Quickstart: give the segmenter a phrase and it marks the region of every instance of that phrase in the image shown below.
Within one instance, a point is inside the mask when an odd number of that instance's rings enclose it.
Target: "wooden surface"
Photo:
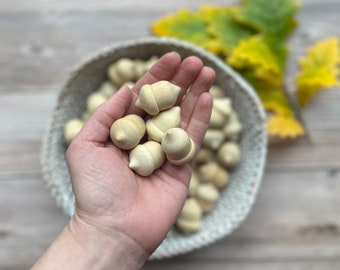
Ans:
[[[149,25],[160,16],[183,7],[194,9],[203,3],[224,4],[235,3],[239,1],[179,1],[125,0],[121,2],[116,1],[50,0],[0,0],[0,269],[28,269],[49,245],[69,220],[55,205],[41,179],[39,161],[41,141],[58,92],[66,79],[70,70],[91,53],[110,43],[151,35]],[[267,166],[262,185],[252,212],[241,226],[230,236],[212,245],[189,254],[170,259],[148,263],[143,269],[228,269],[249,270],[340,269],[340,88],[333,88],[319,94],[308,107],[303,110],[303,117],[309,131],[309,140],[300,140],[287,145],[269,148]],[[286,81],[291,83],[296,67],[296,58],[303,53],[307,46],[319,39],[334,36],[340,37],[339,17],[340,13],[340,0],[305,0],[299,15],[300,25],[290,39],[292,49]]]

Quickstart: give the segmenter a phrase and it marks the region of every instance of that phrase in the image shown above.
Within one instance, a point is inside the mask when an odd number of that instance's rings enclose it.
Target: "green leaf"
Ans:
[[[241,23],[253,28],[267,35],[275,36],[277,39],[284,40],[292,31],[296,26],[297,22],[294,18],[294,16],[299,7],[299,5],[292,0],[243,0],[244,4],[234,10],[233,14],[235,19]]]
[[[283,80],[284,64],[285,61],[282,60],[286,58],[287,51],[286,47],[282,44],[270,45],[265,38],[261,35],[256,35],[246,40],[242,40],[239,45],[232,52],[227,61],[230,65],[237,69],[249,69],[253,70],[255,77],[267,81],[269,84],[278,86],[282,85]]]
[[[203,17],[199,14],[187,10],[181,9],[177,13],[169,14],[160,18],[151,25],[151,29],[155,35],[172,37],[188,41],[193,43],[204,48],[208,48],[211,39],[207,31],[206,24]]]
[[[232,15],[232,7],[224,7],[205,5],[200,7],[199,12],[204,19],[207,25],[207,32],[211,35],[212,39],[208,49],[214,53],[218,55],[223,55],[225,56],[231,53],[232,50],[238,45],[241,40],[249,38],[254,32],[254,31],[240,24],[235,21]]]
[[[337,38],[330,38],[318,42],[307,50],[307,55],[299,60],[300,70],[296,77],[297,93],[297,97],[300,105],[304,106],[312,99],[315,94],[324,88],[334,86],[339,84],[338,78],[339,70],[338,66],[340,62],[339,42]]]

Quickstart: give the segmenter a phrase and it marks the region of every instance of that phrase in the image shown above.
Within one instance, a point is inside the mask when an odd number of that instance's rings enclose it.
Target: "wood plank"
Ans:
[[[101,2],[102,9],[93,9],[93,4],[71,3],[65,1],[53,3],[49,2],[33,1],[26,2],[27,6],[20,1],[16,4],[9,0],[0,10],[0,35],[5,42],[1,44],[0,57],[0,64],[7,67],[0,74],[1,90],[5,88],[29,88],[47,86],[60,87],[67,77],[70,70],[85,58],[101,48],[109,44],[125,40],[151,36],[150,26],[156,19],[170,11],[174,11],[180,7],[198,7],[201,2],[177,1],[169,1],[171,7],[162,2],[143,5],[147,8],[135,13],[136,3],[131,1],[122,2],[122,8],[110,6],[109,2]],[[311,44],[318,39],[333,35],[340,36],[340,30],[337,26],[338,14],[338,3],[334,0],[321,3],[305,4],[299,13],[300,25],[291,38],[290,43],[293,49],[291,54],[287,81],[291,81],[290,73],[296,70],[297,56],[302,55],[306,48],[307,44]],[[23,10],[8,13],[8,9],[20,6]],[[55,11],[54,5],[61,6],[66,5],[65,10]],[[225,1],[214,1],[210,4],[220,3]],[[322,22],[314,19],[322,16]],[[125,29],[122,32],[116,29]],[[106,8],[107,4],[111,8]]]
[[[21,175],[25,173],[35,172],[39,172],[40,168],[40,161],[41,141],[20,141],[16,142],[14,141],[10,141],[4,142],[3,140],[0,144],[0,181],[4,180],[15,179],[20,179]]]
[[[1,129],[0,138],[0,142],[19,141],[36,141],[42,139],[50,119],[51,114],[56,104],[56,93],[46,91],[42,92],[35,91],[27,93],[23,92],[5,93],[0,93],[0,125]]]
[[[41,143],[49,121],[51,114],[56,102],[56,93],[52,91],[44,92],[37,91],[21,92],[16,92],[12,93],[4,93],[0,94],[0,125],[1,129],[0,138],[0,168],[10,170],[22,169],[26,170],[30,167],[34,169],[38,168]],[[271,169],[277,169],[281,170],[292,169],[299,170],[299,166],[336,168],[340,168],[340,107],[336,105],[340,102],[340,91],[327,91],[320,94],[320,98],[313,102],[304,115],[308,129],[310,134],[311,142],[303,141],[297,141],[283,146],[271,147],[268,154],[267,168]]]
[[[0,269],[15,268],[19,269],[24,267],[28,268],[42,253],[49,245],[67,223],[68,219],[55,204],[37,173],[27,173],[21,174],[21,178],[17,180],[0,181]]]
[[[0,3],[0,9],[4,10],[8,12],[27,10],[61,10],[71,10],[75,9],[79,10],[112,9],[134,9],[139,11],[143,11],[153,9],[177,9],[180,7],[192,7],[194,8],[208,3],[204,0],[188,1],[176,0],[164,2],[156,2],[152,0],[144,0],[137,3],[133,0],[128,0],[116,2],[113,2],[105,0],[92,1],[84,0],[74,0],[71,2],[66,0],[54,1],[26,0],[23,2],[20,0],[2,0]],[[209,2],[209,4],[218,4],[222,5],[237,4],[241,2],[237,0],[214,0]],[[319,4],[321,0],[304,0],[303,5],[314,4]],[[323,0],[322,4],[334,3],[338,3],[337,0]]]
[[[75,0],[71,2],[63,0],[55,2],[56,1],[48,1],[30,0],[23,2],[19,0],[3,0],[0,4],[0,8],[9,12],[25,10],[75,10],[73,9],[82,10],[96,10],[101,9],[122,10],[137,10],[141,13],[153,9],[157,10],[162,9],[167,10],[174,9],[178,9],[178,7],[182,7],[189,8],[187,7],[195,8],[200,5],[206,4],[207,2],[203,0],[189,1],[174,0],[172,1],[161,2],[150,0],[145,0],[138,2],[130,0],[115,2],[103,0],[95,1],[96,2],[91,1]],[[230,4],[236,4],[240,2],[236,0],[213,0],[208,3],[215,4],[219,4],[223,5]]]
[[[295,261],[299,262],[332,261],[336,258],[340,258],[340,211],[338,207],[340,200],[340,172],[319,171],[313,172],[267,172],[252,212],[239,228],[231,235],[212,245],[193,252],[170,260],[169,265],[182,261],[186,264],[195,264],[198,260],[202,263],[219,261],[228,265],[228,262],[235,262],[249,264],[259,262],[269,262],[274,263]],[[38,172],[21,174],[22,179],[18,176],[6,181],[0,181],[0,251],[0,270],[4,266],[12,266],[23,264],[29,265],[38,257],[67,222],[67,219],[55,205],[39,176]],[[16,261],[11,260],[16,256]]]
[[[0,74],[0,269],[28,269],[53,240],[69,220],[55,204],[41,178],[39,165],[41,141],[57,96],[71,69],[93,52],[111,43],[151,35],[149,25],[159,17],[180,7],[195,9],[207,1],[157,1],[145,0],[137,2],[133,0],[115,2],[103,0],[95,1],[73,0],[48,1],[34,0],[1,0],[0,5],[0,35],[3,41],[0,46],[0,66],[5,67]],[[270,148],[263,182],[253,209],[247,218],[233,234],[212,245],[178,257],[149,263],[142,269],[204,269],[277,270],[290,269],[309,270],[320,269],[331,270],[340,268],[340,212],[339,208],[340,174],[340,87],[319,94],[302,112],[310,134],[310,141],[300,140],[290,144]],[[290,91],[294,90],[293,80],[297,69],[296,61],[305,51],[306,47],[319,39],[334,35],[340,37],[340,30],[338,26],[339,0],[305,0],[298,14],[300,25],[288,41],[292,48],[290,55],[286,81]],[[209,4],[222,4],[239,3],[238,0],[212,0]]]
[[[334,261],[330,262],[326,261],[319,261],[301,262],[297,261],[271,262],[250,262],[252,263],[236,262],[200,261],[200,260],[188,263],[187,262],[177,261],[168,261],[150,262],[142,268],[145,270],[160,269],[165,270],[169,269],[184,270],[196,269],[205,270],[231,270],[235,269],[242,270],[303,270],[332,270],[340,268],[340,261]]]

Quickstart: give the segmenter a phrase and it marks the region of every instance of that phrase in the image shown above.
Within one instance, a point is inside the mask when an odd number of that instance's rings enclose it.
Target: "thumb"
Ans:
[[[132,93],[130,89],[126,84],[122,88],[109,99],[97,108],[90,117],[76,138],[78,140],[97,143],[102,144],[106,143],[109,136],[110,128],[114,121],[124,116],[131,102],[132,98]]]

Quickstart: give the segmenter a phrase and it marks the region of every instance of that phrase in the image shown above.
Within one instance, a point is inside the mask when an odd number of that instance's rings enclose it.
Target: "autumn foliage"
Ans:
[[[296,14],[301,6],[292,0],[243,0],[240,5],[230,6],[216,6],[206,5],[199,7],[197,11],[193,11],[181,9],[174,13],[165,15],[152,24],[152,30],[155,35],[172,37],[182,39],[202,47],[218,56],[240,73],[253,87],[257,92],[268,115],[268,131],[269,135],[285,138],[295,138],[305,133],[303,125],[296,117],[293,107],[286,94],[284,75],[286,71],[287,59],[290,49],[286,39],[291,35],[298,24]],[[296,100],[301,107],[306,105],[318,91],[338,84],[339,65],[340,61],[338,38],[330,37],[309,47],[305,55],[299,59],[299,68],[295,80]]]

